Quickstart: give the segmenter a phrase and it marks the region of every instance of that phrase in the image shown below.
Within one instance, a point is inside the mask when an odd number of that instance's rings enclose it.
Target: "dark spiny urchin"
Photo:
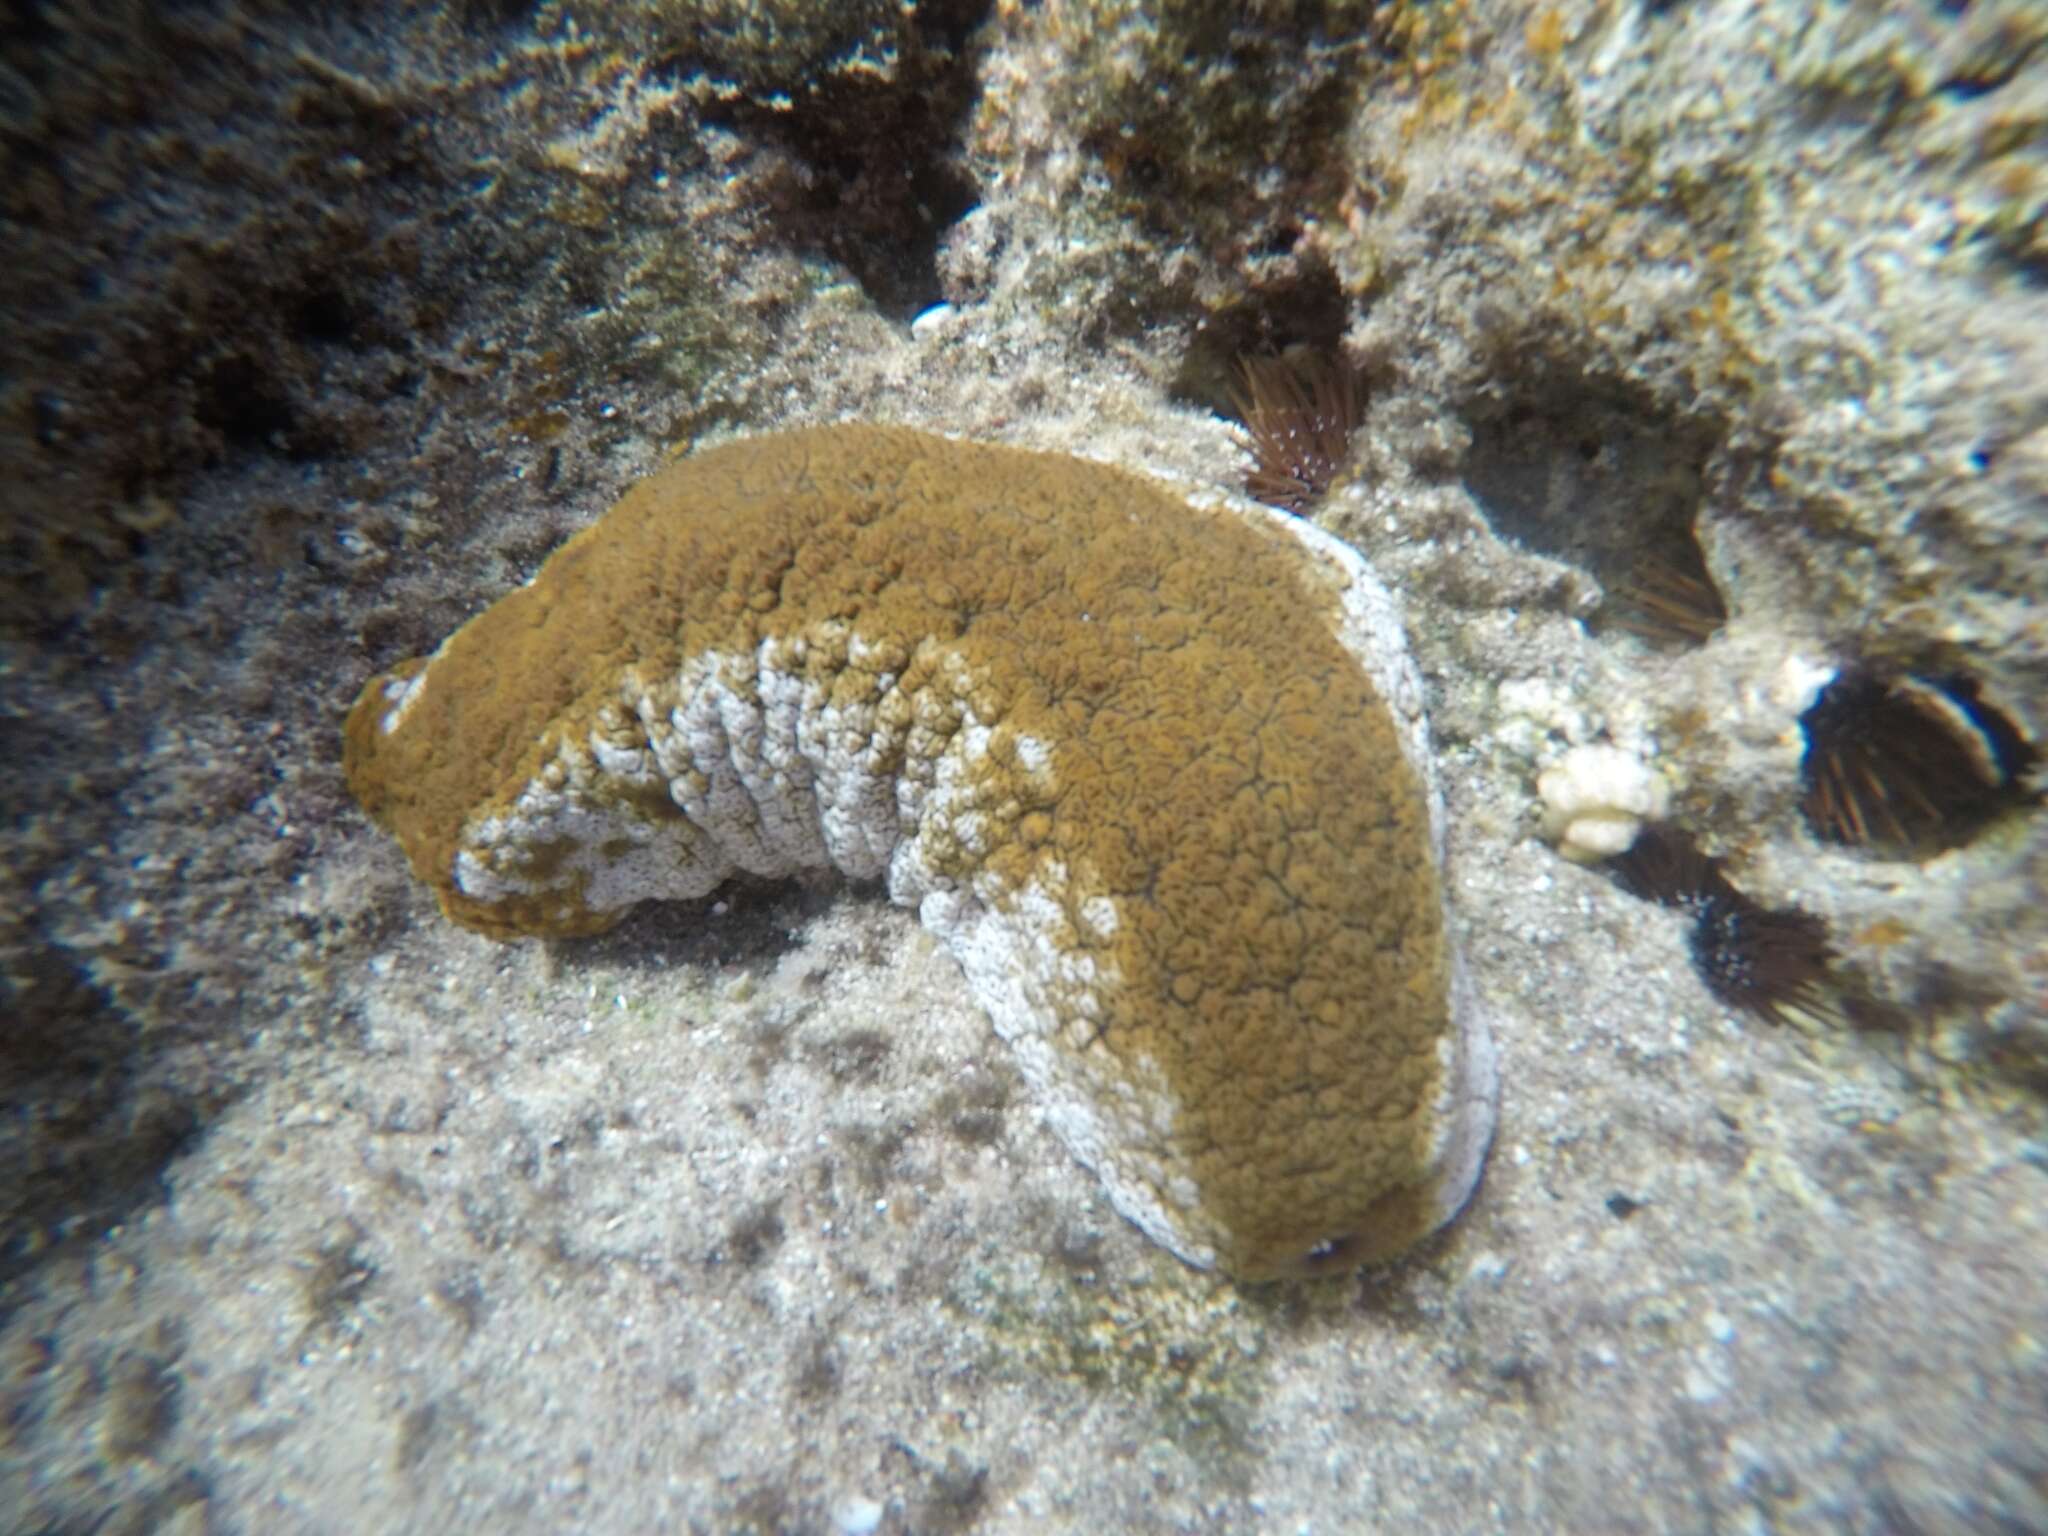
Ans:
[[[1687,570],[1676,561],[1653,557],[1640,561],[1636,579],[1612,589],[1615,611],[1611,624],[1654,643],[1699,646],[1726,624],[1729,610],[1717,586],[1695,555],[1699,571]]]
[[[1785,1025],[1795,1013],[1826,1019],[1837,1019],[1840,1012],[1827,982],[1833,954],[1823,920],[1796,908],[1768,909],[1731,886],[1725,893],[1704,897],[1689,906],[1694,920],[1687,939],[1694,965],[1712,993],[1729,1006],[1745,1009],[1769,1021]]]
[[[1687,944],[1696,969],[1711,992],[1722,1002],[1774,1023],[1788,1023],[1794,1013],[1827,1019],[1840,1017],[1828,981],[1833,954],[1822,919],[1794,908],[1768,909],[1739,890],[1727,877],[1722,861],[1705,854],[1689,834],[1673,826],[1653,824],[1644,827],[1628,850],[1604,862],[1625,890],[1634,895],[1685,911],[1691,918]]]
[[[1255,465],[1244,480],[1248,495],[1283,510],[1299,513],[1326,491],[1348,458],[1351,436],[1362,420],[1364,401],[1360,375],[1347,363],[1321,353],[1305,352],[1286,355],[1240,358],[1241,387],[1232,391],[1232,403],[1250,436]]]
[[[1720,861],[1706,854],[1689,834],[1667,823],[1645,823],[1628,849],[1605,860],[1605,866],[1629,894],[1669,906],[1688,908],[1703,900],[1736,893],[1723,872]]]
[[[1866,668],[1850,667],[1825,686],[1800,721],[1808,745],[1802,763],[1802,812],[1817,837],[1845,845],[1871,844],[1898,854],[1933,852],[1961,845],[1998,812],[2027,798],[2020,780],[2038,756],[2008,719],[1980,699],[1976,682],[1960,676],[1934,680],[1908,675],[1886,677]]]

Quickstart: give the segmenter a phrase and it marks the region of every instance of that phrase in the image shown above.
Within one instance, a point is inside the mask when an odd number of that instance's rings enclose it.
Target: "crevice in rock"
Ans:
[[[786,157],[785,173],[768,186],[768,213],[785,240],[844,265],[879,311],[905,321],[943,298],[936,254],[945,231],[978,204],[978,190],[957,152],[975,86],[971,37],[988,12],[987,0],[952,0],[920,8],[886,48],[892,68],[852,67],[866,55],[852,46],[844,59],[818,65],[774,91],[743,89],[703,110],[705,122],[725,127]],[[722,61],[685,48],[671,62],[676,73],[719,72]]]
[[[1699,644],[1722,625],[1728,611],[1694,531],[1704,499],[1706,467],[1718,437],[1710,425],[1671,416],[1619,385],[1546,373],[1524,378],[1502,401],[1485,401],[1466,413],[1473,440],[1462,469],[1464,482],[1496,534],[1540,554],[1577,566],[1598,581],[1606,594],[1590,625],[1597,631],[1625,631],[1666,647]]]
[[[1197,325],[1168,389],[1172,398],[1241,421],[1238,403],[1243,387],[1241,360],[1249,357],[1309,355],[1341,359],[1341,343],[1351,317],[1350,302],[1337,276],[1325,264],[1305,262],[1278,280],[1259,288],[1251,298],[1203,318]]]

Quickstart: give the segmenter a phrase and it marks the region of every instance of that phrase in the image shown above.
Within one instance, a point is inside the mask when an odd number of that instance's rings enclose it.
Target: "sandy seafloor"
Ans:
[[[5,175],[6,859],[0,1529],[24,1532],[2048,1531],[2048,820],[2025,802],[1919,857],[1823,843],[1799,812],[1800,712],[1836,668],[1964,676],[2024,741],[2048,738],[2048,18],[2033,4],[1401,6],[391,5],[320,23],[265,5],[108,13],[51,0],[0,32]],[[1396,1265],[1312,1284],[1238,1288],[1146,1243],[1051,1136],[945,954],[876,892],[823,883],[641,912],[601,940],[498,945],[451,927],[340,785],[339,720],[365,679],[480,610],[665,456],[718,436],[851,417],[1078,452],[1226,488],[1249,466],[1224,390],[1234,357],[1296,344],[1344,351],[1371,386],[1345,480],[1312,515],[1363,550],[1403,598],[1448,793],[1453,910],[1503,1056],[1501,1126],[1480,1194],[1460,1222]],[[1680,917],[1557,855],[1534,783],[1571,745],[1604,739],[1658,766],[1683,820],[1755,896],[1828,921],[1845,1017],[1784,1025],[1728,1010],[1693,971]],[[1732,617],[1699,646],[1607,623],[1643,552],[1693,533]]]

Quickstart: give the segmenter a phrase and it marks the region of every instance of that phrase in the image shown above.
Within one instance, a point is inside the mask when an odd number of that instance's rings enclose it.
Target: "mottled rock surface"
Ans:
[[[23,1530],[1471,1530],[2027,1530],[2048,1527],[2047,830],[2028,767],[1930,849],[1830,842],[1802,812],[1802,716],[1845,667],[1942,693],[1955,730],[2048,741],[2048,24],[2039,5],[888,6],[471,4],[359,9],[317,24],[281,3],[90,9],[58,0],[0,29],[0,469],[9,741],[0,1207],[0,1501]],[[1236,486],[1249,465],[1227,413],[1236,357],[1297,346],[1346,355],[1367,386],[1350,469],[1310,516],[1365,552],[1403,601],[1446,786],[1454,919],[1499,1031],[1504,1093],[1495,1159],[1468,1216],[1401,1264],[1341,1280],[1242,1290],[1179,1265],[1115,1217],[1041,1122],[945,955],[867,890],[773,886],[642,913],[601,939],[503,948],[446,925],[342,789],[339,722],[364,680],[485,608],[670,452],[732,433],[859,417],[1106,458],[1189,482]],[[1550,846],[1535,781],[1576,746],[1606,743],[1655,770],[1681,823],[1753,898],[1827,921],[1841,1015],[1780,1026],[1723,1010],[1690,966],[1683,921]]]

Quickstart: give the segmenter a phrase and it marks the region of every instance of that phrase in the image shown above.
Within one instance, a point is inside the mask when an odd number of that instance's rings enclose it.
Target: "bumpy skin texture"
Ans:
[[[1183,1257],[1255,1279],[1396,1253],[1453,1215],[1476,1179],[1493,1119],[1492,1051],[1448,942],[1419,693],[1385,595],[1348,549],[1276,515],[1191,507],[1153,483],[1095,463],[852,425],[754,439],[699,455],[650,478],[434,654],[372,680],[347,722],[348,781],[456,921],[496,937],[590,934],[644,899],[704,895],[738,870],[772,876],[828,866],[887,887],[950,947],[1069,1147],[1101,1175],[1117,1208]]]

